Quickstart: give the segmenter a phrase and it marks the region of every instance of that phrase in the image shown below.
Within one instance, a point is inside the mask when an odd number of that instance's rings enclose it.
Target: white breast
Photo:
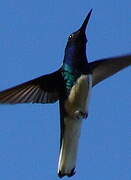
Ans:
[[[84,113],[88,112],[88,107],[91,93],[92,85],[92,76],[91,74],[89,75],[81,75],[78,79],[75,84],[72,88],[68,97],[68,98],[65,103],[65,109],[67,113],[71,116],[74,116],[74,114],[76,111],[80,111]]]

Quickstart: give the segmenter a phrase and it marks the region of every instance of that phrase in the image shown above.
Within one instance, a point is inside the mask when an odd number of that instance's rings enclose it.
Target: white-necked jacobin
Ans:
[[[116,73],[126,67],[131,65],[131,55],[127,55],[116,57],[102,59],[89,63],[88,62],[86,54],[86,46],[87,40],[85,32],[91,15],[92,9],[88,14],[79,30],[78,30],[70,35],[65,49],[65,53],[63,63],[60,69],[53,73],[39,77],[24,83],[0,92],[0,104],[6,104],[29,103],[53,103],[59,100],[60,110],[60,122],[61,126],[60,143],[60,152],[58,166],[58,175],[60,178],[64,176],[72,177],[75,173],[75,170],[77,154],[79,140],[80,134],[81,126],[83,119],[88,117],[88,106],[92,88],[101,81]]]

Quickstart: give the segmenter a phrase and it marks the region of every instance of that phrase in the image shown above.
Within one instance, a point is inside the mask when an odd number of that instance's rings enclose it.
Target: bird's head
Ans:
[[[81,56],[82,60],[84,58],[86,58],[86,45],[87,41],[86,34],[86,29],[91,15],[92,9],[91,9],[84,21],[80,28],[76,31],[74,32],[69,36],[67,44],[65,50],[65,58],[66,62],[69,61],[71,61],[75,59],[80,59]]]
[[[86,34],[85,34],[88,23],[92,12],[92,9],[91,9],[84,21],[80,28],[76,31],[71,34],[68,39],[67,45],[80,44],[86,44],[87,41]]]

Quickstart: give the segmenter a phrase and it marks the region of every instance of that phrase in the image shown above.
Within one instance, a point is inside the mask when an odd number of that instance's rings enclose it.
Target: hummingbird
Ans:
[[[60,150],[58,164],[58,176],[61,178],[65,176],[72,177],[75,173],[75,171],[77,156],[79,141],[81,131],[82,121],[88,117],[88,111],[92,88],[100,82],[116,73],[121,70],[131,65],[131,54],[119,56],[96,60],[89,63],[86,54],[86,46],[87,42],[86,31],[92,11],[91,9],[80,28],[76,31],[69,35],[67,44],[65,50],[62,66],[56,71],[52,73],[45,75],[39,77],[29,81],[8,89],[4,90],[0,92],[0,104],[7,104],[30,103],[54,103],[59,100],[60,114]]]

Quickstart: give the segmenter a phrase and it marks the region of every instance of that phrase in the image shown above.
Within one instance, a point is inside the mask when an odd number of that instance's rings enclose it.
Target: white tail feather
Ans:
[[[61,148],[59,159],[58,168],[58,174],[60,171],[62,175],[63,174],[70,175],[71,171],[75,168],[76,161],[78,148],[80,133],[81,129],[82,119],[72,119],[69,117],[68,117],[64,119],[65,125],[64,134],[63,136]]]

